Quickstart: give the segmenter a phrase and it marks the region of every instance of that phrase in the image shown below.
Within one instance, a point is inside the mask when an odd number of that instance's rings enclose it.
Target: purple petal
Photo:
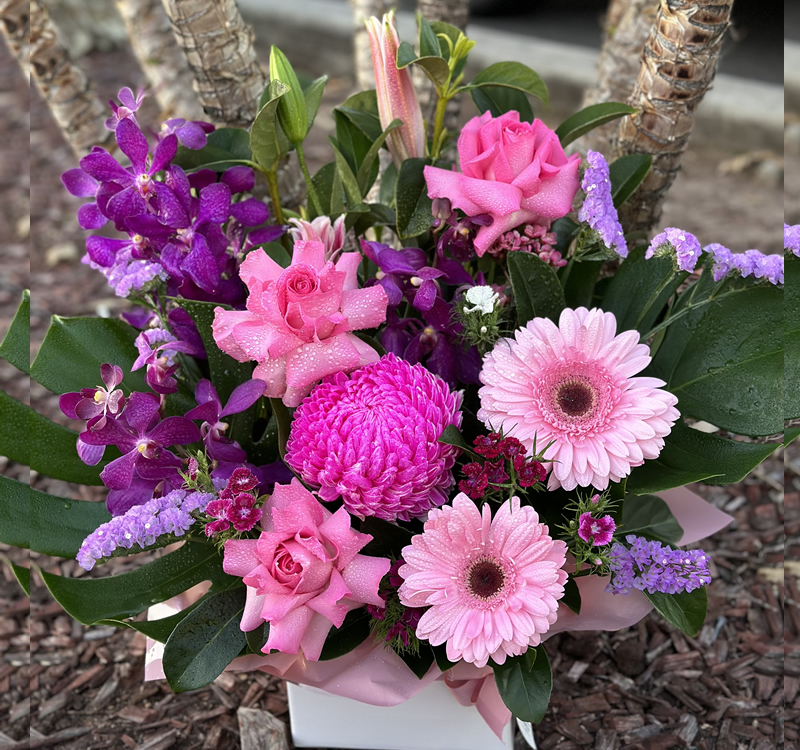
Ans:
[[[111,490],[108,494],[106,502],[107,508],[112,516],[118,516],[123,514],[131,508],[135,506],[144,504],[152,498],[157,482],[153,480],[144,480],[139,477],[134,476],[128,488],[124,490]]]
[[[162,450],[159,458],[147,459],[137,453],[136,472],[141,478],[151,480],[157,480],[171,478],[176,476],[176,469],[180,468],[183,464],[180,458],[168,450]]]
[[[147,140],[138,125],[130,118],[124,118],[118,124],[115,131],[116,139],[121,151],[129,158],[136,174],[144,174],[147,170],[146,162],[149,151]]]
[[[424,280],[431,280],[442,277],[444,275],[444,271],[431,267],[425,266],[417,271],[416,275]]]
[[[207,187],[200,192],[199,199],[200,203],[195,225],[197,226],[207,223],[221,224],[228,219],[231,208],[231,194],[230,189],[226,184],[216,183]]]
[[[443,379],[453,389],[457,384],[456,374],[458,357],[463,354],[460,350],[450,345],[447,341],[445,337],[440,335],[438,340],[426,362],[426,368]]]
[[[255,184],[254,173],[252,169],[242,165],[231,167],[222,174],[222,182],[229,186],[231,193],[239,193],[251,191]]]
[[[92,445],[109,445],[113,444],[120,448],[121,452],[126,453],[135,448],[136,442],[136,438],[128,432],[122,424],[117,419],[111,418],[106,418],[103,426],[99,429],[88,429],[81,433],[81,439],[86,443]]]
[[[193,150],[198,150],[204,147],[207,142],[207,137],[204,128],[196,122],[190,121],[182,125],[176,130],[176,134],[180,142],[186,147]]]
[[[101,366],[101,377],[108,391],[111,391],[122,382],[124,376],[121,366],[104,363]]]
[[[181,269],[202,289],[210,293],[214,293],[221,279],[216,260],[210,251],[204,238],[199,234],[195,234],[192,240],[192,249],[181,265]]]
[[[218,412],[222,410],[222,405],[215,388],[209,379],[201,379],[196,386],[195,397],[198,404],[204,404],[211,401],[215,406]]]
[[[272,225],[251,231],[247,236],[248,243],[252,246],[275,241],[284,235],[289,228],[284,225]]]
[[[174,308],[167,316],[168,323],[173,335],[191,347],[187,352],[193,356],[198,357],[205,358],[206,354],[204,345],[196,326],[190,315],[183,308]]]
[[[231,205],[230,212],[239,222],[245,226],[257,226],[266,222],[269,217],[269,212],[265,204],[256,198],[250,198],[248,199]]]
[[[393,276],[385,276],[377,283],[382,286],[387,295],[389,305],[393,307],[399,305],[403,298],[402,291]]]
[[[237,444],[227,439],[217,441],[213,440],[205,440],[208,456],[217,461],[241,462],[246,461],[247,456],[245,451]]]
[[[424,317],[427,323],[439,331],[445,331],[450,327],[452,319],[452,305],[444,301],[441,297],[437,297],[432,307],[427,311]]]
[[[169,134],[158,143],[149,172],[151,176],[156,174],[166,168],[174,158],[177,152],[178,140],[174,134]],[[117,133],[120,132],[118,127]]]
[[[61,410],[68,418],[77,420],[79,418],[76,413],[75,409],[77,405],[84,397],[81,392],[72,392],[61,395],[59,399],[59,407]]]
[[[138,215],[129,217],[126,222],[126,226],[129,231],[147,238],[159,242],[166,242],[171,236],[175,234],[174,229],[163,224],[159,221],[157,217],[151,214],[140,214]]]
[[[105,446],[101,445],[91,445],[86,443],[79,437],[76,445],[78,455],[84,464],[91,466],[97,465],[103,457],[105,450]]]
[[[427,265],[427,255],[419,248],[409,247],[407,248],[403,248],[400,252],[406,259],[409,264],[416,270],[422,269],[423,267]]]
[[[121,104],[123,105],[133,112],[137,111],[141,103],[141,99],[137,98],[129,87],[123,87],[118,93],[118,98]]]
[[[100,182],[116,181],[124,185],[132,184],[135,178],[124,168],[107,152],[102,150],[92,152],[81,159],[80,164],[83,171]]]
[[[281,460],[259,467],[259,473],[263,483],[271,484],[276,483],[283,483],[287,484],[294,478],[294,474],[282,460]]]
[[[446,283],[454,286],[466,284],[472,286],[474,282],[471,275],[465,269],[462,264],[454,260],[440,258],[438,262],[438,267],[444,272],[442,277]]]
[[[124,240],[114,239],[98,236],[91,236],[86,239],[86,246],[87,252],[92,261],[103,267],[109,267],[113,265],[117,253],[124,248],[131,245],[130,240]]]
[[[384,273],[391,274],[402,274],[411,276],[416,275],[416,268],[410,264],[404,254],[391,248],[386,248],[381,251],[377,257],[376,263]]]
[[[178,199],[181,203],[187,215],[190,213],[192,202],[191,187],[189,179],[183,169],[176,165],[172,165],[167,168],[165,178],[165,183],[175,194]]]
[[[108,220],[101,212],[96,203],[89,203],[80,207],[77,214],[79,226],[83,229],[99,229],[106,225]]]
[[[189,226],[189,222],[187,214],[183,206],[178,198],[172,190],[163,183],[154,181],[152,185],[156,198],[156,205],[159,217],[162,223],[170,227],[185,227]]]
[[[186,255],[183,247],[169,242],[162,250],[160,254],[160,261],[162,266],[173,280],[179,281],[183,279],[184,275],[181,266]]]
[[[225,407],[221,413],[221,417],[242,412],[254,404],[263,394],[266,387],[266,383],[257,379],[252,379],[241,384],[234,389]]]
[[[462,383],[467,384],[476,384],[480,382],[479,374],[482,368],[482,362],[480,354],[476,347],[471,347],[465,354],[462,350],[456,360],[456,368],[458,380]]]
[[[121,317],[134,328],[141,330],[149,327],[150,322],[158,319],[153,311],[139,306],[136,306],[126,311],[120,313]]]
[[[381,334],[381,342],[385,350],[393,353],[399,357],[403,357],[407,347],[410,342],[412,337],[410,333],[404,330],[392,327],[387,327]]]
[[[119,458],[106,465],[100,474],[100,478],[106,486],[113,490],[126,490],[130,485],[134,475],[134,467],[136,459],[139,454],[136,450],[131,450]]]
[[[191,187],[198,191],[198,193],[204,188],[217,182],[217,172],[210,169],[201,169],[193,173],[188,176]]]
[[[75,168],[67,171],[61,175],[62,182],[70,194],[77,197],[91,197],[95,196],[98,188],[98,182],[80,168]]]
[[[430,310],[434,303],[437,295],[437,288],[433,281],[425,280],[417,290],[412,303],[415,308],[421,311],[426,311]]]
[[[102,413],[104,407],[93,400],[86,399],[84,398],[75,405],[75,412],[79,419],[84,420],[89,420]]]
[[[122,231],[130,217],[146,213],[147,209],[147,204],[140,194],[132,188],[126,188],[109,199],[107,206],[107,212],[114,222],[116,228]]]
[[[160,400],[158,396],[150,393],[134,392],[128,400],[123,413],[128,424],[141,436],[146,434],[154,418],[157,418],[160,405]]]
[[[185,417],[179,416],[172,416],[163,420],[152,429],[148,434],[148,439],[158,443],[163,446],[182,445],[200,441],[201,435],[198,427]]]
[[[219,410],[216,404],[212,402],[206,402],[190,410],[184,415],[187,419],[194,420],[200,420],[213,425],[219,420]]]

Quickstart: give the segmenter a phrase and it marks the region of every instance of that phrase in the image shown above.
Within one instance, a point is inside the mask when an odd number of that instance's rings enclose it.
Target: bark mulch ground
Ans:
[[[612,633],[591,632],[556,636],[547,642],[555,677],[553,703],[536,736],[542,750],[580,748],[661,750],[672,747],[729,750],[798,747],[800,621],[797,556],[800,539],[800,448],[770,458],[747,482],[727,487],[696,487],[697,491],[735,518],[731,527],[702,544],[715,560],[707,622],[697,638],[686,637],[652,615],[631,629]],[[231,750],[240,747],[237,707],[263,708],[288,722],[284,684],[262,674],[224,674],[208,688],[175,696],[163,681],[143,682],[145,639],[134,631],[80,626],[55,604],[35,573],[30,603],[4,566],[0,592],[0,749],[57,747],[66,750],[122,749],[139,750]],[[29,117],[27,85],[0,44],[0,126],[5,142],[0,158],[0,230],[3,273],[0,277],[0,333],[4,330],[16,306],[19,290],[29,284],[28,252],[33,264],[32,348],[41,342],[50,314],[116,314],[123,303],[112,295],[102,277],[79,263],[84,239],[74,219],[77,202],[60,189],[59,174],[75,163],[40,99],[31,91]],[[691,215],[705,241],[718,241],[740,250],[755,246],[779,251],[777,206],[782,204],[781,188],[761,185],[746,173],[720,178],[715,169],[728,154],[702,148],[685,161],[684,189],[673,190],[664,223]],[[85,61],[105,100],[120,86],[139,84],[141,76],[127,52],[95,53]],[[101,500],[100,491],[31,475],[33,487],[58,495]],[[31,554],[30,559],[43,570],[68,576],[88,575],[73,562]],[[27,401],[28,381],[0,362],[0,388]],[[56,398],[34,384],[29,395],[38,410],[60,421]],[[114,559],[102,574],[125,572],[143,559]],[[27,479],[28,469],[1,460],[0,472],[15,479]],[[18,563],[29,558],[24,551],[0,549]],[[323,157],[324,137],[308,148],[317,159]],[[697,199],[715,205],[698,213]],[[786,570],[784,566],[784,541],[789,541]],[[28,189],[32,197],[28,224]]]

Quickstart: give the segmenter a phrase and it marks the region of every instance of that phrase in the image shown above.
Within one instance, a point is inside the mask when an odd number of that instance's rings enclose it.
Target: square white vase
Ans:
[[[292,739],[297,747],[346,748],[350,750],[513,750],[513,723],[506,724],[502,741],[492,731],[474,706],[461,706],[443,681],[436,681],[406,702],[393,707],[379,707],[334,695],[312,687],[287,682]]]

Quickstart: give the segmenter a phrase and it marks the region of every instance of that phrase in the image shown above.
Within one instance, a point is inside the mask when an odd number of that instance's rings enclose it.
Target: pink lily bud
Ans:
[[[325,262],[331,261],[335,262],[344,245],[345,235],[344,216],[338,217],[333,223],[329,216],[318,216],[311,222],[301,219],[290,218],[289,223],[293,225],[289,232],[295,242],[300,241],[315,241],[322,242],[325,248],[324,255]]]
[[[403,125],[393,130],[388,136],[387,143],[395,164],[399,168],[403,161],[409,158],[420,158],[425,157],[426,137],[421,110],[408,68],[397,70],[396,61],[399,40],[394,21],[394,14],[390,11],[381,21],[375,16],[366,21],[369,36],[375,74],[378,108],[381,125],[384,129],[395,119],[402,119]]]

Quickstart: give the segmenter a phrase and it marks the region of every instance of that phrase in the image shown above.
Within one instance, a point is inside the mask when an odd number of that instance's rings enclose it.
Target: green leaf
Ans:
[[[101,525],[112,520],[104,502],[90,502],[63,498],[50,495],[31,488],[30,493],[30,548],[34,551],[44,554],[67,558],[75,558],[84,539]]]
[[[381,204],[393,207],[395,198],[396,185],[398,172],[394,162],[390,162],[382,175],[379,190],[379,200]]]
[[[660,498],[654,495],[629,495],[623,504],[622,523],[622,535],[631,534],[649,539],[675,544],[682,538],[684,531],[670,510],[668,505]]]
[[[412,47],[406,42],[401,42],[398,48],[396,65],[399,70],[404,69],[413,63],[419,66],[430,80],[439,88],[443,87],[446,83],[450,74],[449,68],[447,63],[441,56],[417,56]]]
[[[245,633],[248,649],[248,651],[254,654],[262,655],[265,646],[269,637],[270,625],[268,622],[264,622],[253,630]]]
[[[470,85],[464,88],[471,91],[485,86],[510,88],[536,97],[545,104],[549,103],[547,87],[538,74],[527,66],[518,62],[501,62],[490,65],[475,77]]]
[[[372,145],[366,155],[358,170],[356,178],[361,195],[366,195],[369,191],[377,175],[377,170],[373,169],[378,165],[376,161],[380,149],[391,131],[401,126],[403,121],[395,118],[387,127]]]
[[[0,476],[0,542],[6,544],[26,549],[30,547],[30,496],[31,490],[28,484]]]
[[[218,128],[207,136],[207,145],[199,150],[190,149],[180,145],[174,163],[186,170],[193,170],[201,168],[209,168],[218,171],[223,171],[233,166],[251,162],[253,157],[250,147],[250,136],[246,130],[238,128]]]
[[[344,103],[334,109],[334,113],[339,112],[348,118],[365,136],[371,143],[379,137],[382,131],[378,110],[376,91],[373,89],[356,93],[348,98]]]
[[[101,383],[100,368],[103,363],[118,364],[125,374],[121,386],[125,392],[148,390],[144,378],[144,368],[130,373],[130,369],[138,354],[134,343],[138,332],[122,320],[102,318],[64,318],[54,315],[42,345],[31,367],[31,377],[52,392],[60,394],[77,391]]]
[[[619,158],[609,165],[609,174],[611,185],[611,189],[614,206],[618,208],[628,200],[647,176],[652,166],[652,156],[648,154],[630,154]]]
[[[398,655],[403,662],[405,663],[418,679],[423,679],[434,662],[434,653],[429,645],[421,643],[418,655],[410,652],[400,653]]]
[[[706,421],[720,428],[743,435],[769,435],[781,432],[783,428],[783,381],[784,367],[783,334],[780,324],[783,314],[783,292],[772,285],[755,285],[712,305],[692,334],[668,381],[668,389],[679,398],[678,409],[683,415]]]
[[[267,256],[277,263],[283,268],[287,268],[291,263],[291,257],[286,249],[281,242],[275,241],[271,242],[267,242],[252,249],[263,249]]]
[[[574,578],[569,576],[564,587],[564,594],[561,600],[570,610],[579,615],[581,610],[581,597],[580,590]]]
[[[737,441],[702,432],[689,427],[681,420],[675,424],[671,432],[665,439],[665,445],[657,459],[646,462],[633,470],[628,480],[628,490],[636,494],[653,493],[699,481],[717,485],[737,484],[778,447],[777,443],[758,444]]]
[[[18,369],[30,375],[30,290],[25,290],[22,295],[22,299],[9,328],[0,346],[0,356]]]
[[[788,253],[785,258],[784,326],[785,357],[784,388],[785,399],[784,408],[784,419],[795,419],[800,418],[800,258]]]
[[[517,310],[518,326],[524,326],[535,317],[546,317],[556,322],[565,305],[564,292],[553,268],[534,254],[521,252],[510,252],[507,257],[508,271],[514,294]]]
[[[372,142],[348,117],[340,112],[334,111],[334,117],[336,129],[336,137],[333,145],[341,152],[355,175],[369,152]]]
[[[346,158],[330,138],[336,161],[337,172],[343,186],[348,205],[348,210],[352,210],[362,204],[362,194],[357,180]]]
[[[16,565],[12,562],[8,562],[16,579],[27,595],[30,599],[31,588],[30,577],[30,569],[23,566]]]
[[[270,98],[260,109],[250,129],[250,146],[253,158],[268,171],[272,171],[276,169],[280,160],[285,154],[279,135],[280,129],[277,120],[277,110],[281,98],[289,92],[289,88],[280,81],[274,79],[269,85]]]
[[[246,645],[246,637],[240,626],[246,595],[243,587],[220,592],[204,601],[178,624],[165,644],[163,659],[164,672],[171,689],[177,693],[202,688],[218,677]]]
[[[433,226],[432,201],[428,196],[427,187],[423,171],[425,167],[431,164],[430,159],[412,158],[404,161],[398,174],[395,191],[395,203],[397,214],[397,229],[400,239],[406,239],[419,236]]]
[[[436,646],[431,646],[437,665],[441,672],[446,672],[456,666],[458,662],[452,662],[447,659],[446,646],[443,644]]]
[[[439,54],[449,63],[451,58],[450,45],[441,37],[448,37],[454,48],[463,34],[460,29],[450,24],[439,21],[431,21],[429,25],[436,36],[439,47]],[[467,62],[467,55],[464,55],[456,64],[453,70],[453,80],[457,79],[462,72]]]
[[[609,284],[601,304],[603,310],[614,313],[617,321],[617,332],[635,329],[638,320],[648,305],[648,310],[638,327],[639,331],[644,332],[650,329],[674,292],[688,275],[684,272],[674,274],[672,258],[666,257],[655,257],[645,260],[646,247],[639,247],[632,250],[629,255],[621,264]],[[667,287],[661,291],[655,301],[651,303],[652,297],[665,279],[669,276],[673,277]]]
[[[687,635],[694,637],[698,634],[704,622],[707,609],[707,596],[706,589],[704,586],[688,593],[684,592],[676,594],[650,593],[644,592],[649,601],[653,604],[656,610],[671,624]]]
[[[326,83],[328,79],[328,75],[323,75],[312,82],[303,92],[307,112],[308,126],[308,130],[310,131],[317,114]]]
[[[222,572],[222,560],[215,548],[210,544],[188,542],[177,550],[131,572],[111,577],[71,579],[40,571],[46,586],[65,611],[83,624],[93,624],[102,619],[116,619],[133,616],[147,609],[150,605],[170,598],[205,580],[215,580],[227,578]]]
[[[336,161],[324,165],[312,176],[312,182],[319,198],[324,215],[335,217],[342,213],[344,209],[343,195],[341,184],[336,167]],[[310,221],[317,217],[312,203],[308,207]]]
[[[294,70],[286,57],[274,44],[271,48],[269,64],[271,82],[279,81],[290,89],[280,98],[277,108],[281,127],[291,143],[295,145],[302,143],[309,131],[309,122],[305,99],[302,88]]]
[[[800,436],[800,427],[792,427],[784,430],[784,438],[783,445],[787,446],[799,436]]]
[[[490,111],[493,117],[498,117],[510,111],[518,111],[522,122],[533,122],[534,116],[532,107],[526,95],[518,90],[496,86],[485,86],[474,89],[470,92],[474,102],[481,114]]]
[[[564,276],[559,273],[564,289],[566,306],[571,308],[586,307],[590,309],[597,306],[594,302],[594,296],[595,286],[604,261],[575,261],[565,283],[563,282]]]
[[[325,661],[336,658],[350,652],[366,640],[370,635],[369,623],[371,618],[365,608],[359,608],[349,612],[340,628],[332,628],[327,637],[320,656],[320,661]]]
[[[541,645],[535,648],[529,648],[527,652],[517,657],[508,658],[502,666],[493,665],[495,678],[500,694],[507,708],[520,720],[538,724],[546,713],[552,689],[552,676],[549,662],[544,646]]]
[[[594,129],[624,116],[633,114],[639,110],[635,108],[618,102],[604,102],[597,104],[591,105],[572,115],[562,122],[555,131],[563,147],[590,131]]]
[[[360,552],[365,555],[376,557],[399,557],[403,548],[409,544],[413,534],[408,530],[393,523],[373,517],[367,517],[361,525],[361,532],[369,535],[373,538]]]
[[[459,430],[454,424],[450,424],[445,429],[438,439],[438,442],[459,447],[462,450],[474,456],[476,455],[473,450],[472,446],[469,445]]]
[[[439,41],[429,22],[421,14],[417,14],[417,19],[419,27],[419,45],[420,55],[424,57],[441,57]]]

